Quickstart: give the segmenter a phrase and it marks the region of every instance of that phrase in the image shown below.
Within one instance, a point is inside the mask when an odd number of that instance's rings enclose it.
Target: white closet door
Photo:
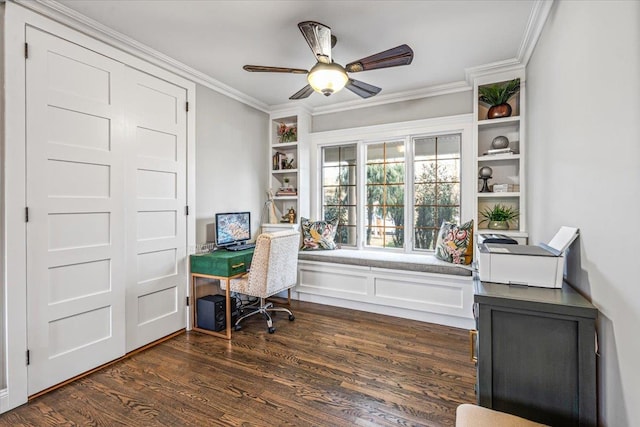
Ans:
[[[27,166],[26,189],[29,217],[26,229],[27,253],[28,346],[30,350],[30,364],[28,368],[28,393],[32,394],[121,356],[125,353],[124,259],[123,140],[124,134],[122,105],[124,66],[94,52],[48,34],[28,27],[29,57],[26,61],[27,77]]]
[[[127,114],[129,139],[134,145],[132,153],[128,158],[127,174],[127,352],[186,327],[185,305],[186,289],[188,281],[186,267],[186,167],[187,133],[186,90],[182,88],[131,68],[127,68],[128,100]]]

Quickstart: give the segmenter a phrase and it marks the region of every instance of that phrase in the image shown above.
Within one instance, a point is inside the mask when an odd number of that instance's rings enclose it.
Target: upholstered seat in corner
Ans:
[[[289,320],[294,320],[294,316],[289,309],[281,307],[274,307],[272,303],[265,303],[264,299],[295,286],[297,281],[297,273],[298,251],[300,237],[297,231],[288,230],[279,232],[262,234],[257,238],[254,253],[249,272],[240,278],[230,280],[230,291],[259,298],[259,305],[243,307],[244,313],[238,318],[234,326],[234,330],[239,330],[241,321],[248,317],[260,313],[266,318],[269,333],[276,332],[269,312],[278,311],[289,313]]]

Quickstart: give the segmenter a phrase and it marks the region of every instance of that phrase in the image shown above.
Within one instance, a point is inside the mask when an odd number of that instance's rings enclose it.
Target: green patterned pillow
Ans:
[[[303,237],[303,241],[301,250],[305,251],[312,250],[332,250],[337,248],[337,247],[334,241],[337,230],[338,222],[337,218],[331,221],[317,221],[313,222],[306,218],[301,218],[301,226]]]
[[[466,265],[471,263],[473,259],[473,220],[459,226],[453,223],[443,222],[438,235],[436,246],[435,256],[439,259],[456,264],[462,264]]]

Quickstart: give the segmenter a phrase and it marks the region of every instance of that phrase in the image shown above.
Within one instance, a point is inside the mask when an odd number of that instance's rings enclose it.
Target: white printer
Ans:
[[[478,264],[479,276],[481,281],[551,288],[561,288],[563,280],[565,257],[567,249],[578,236],[579,230],[576,228],[563,226],[556,234],[548,244],[530,245],[518,245],[494,243],[482,243],[478,249]]]

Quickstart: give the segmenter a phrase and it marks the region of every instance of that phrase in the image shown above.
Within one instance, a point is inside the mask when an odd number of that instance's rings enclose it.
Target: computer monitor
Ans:
[[[237,244],[241,244],[251,239],[250,212],[232,212],[230,213],[216,213],[215,220],[216,245],[220,247],[229,246]]]

